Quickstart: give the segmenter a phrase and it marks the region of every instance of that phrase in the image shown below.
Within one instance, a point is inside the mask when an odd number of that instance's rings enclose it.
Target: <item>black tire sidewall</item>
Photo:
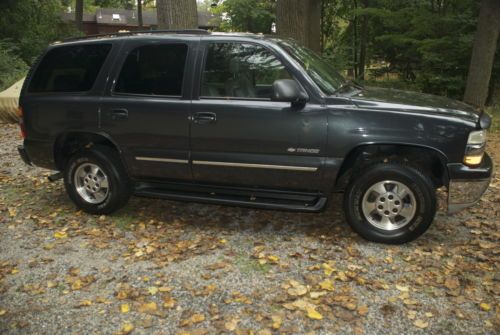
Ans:
[[[128,199],[130,191],[128,184],[128,178],[120,169],[117,165],[122,163],[117,161],[114,155],[106,150],[91,149],[85,150],[74,155],[70,159],[64,172],[64,181],[66,190],[71,200],[80,208],[89,213],[96,214],[109,214],[122,206]],[[108,195],[104,202],[97,204],[92,204],[84,200],[78,193],[74,184],[74,176],[78,167],[86,163],[91,163],[99,166],[107,176],[109,185]]]
[[[434,218],[436,210],[436,197],[435,190],[430,179],[419,171],[411,167],[397,164],[382,164],[373,167],[361,172],[359,177],[354,180],[349,186],[345,195],[344,203],[346,218],[353,229],[364,238],[370,241],[393,244],[399,244],[411,241],[415,239],[424,233],[428,229]],[[416,212],[414,217],[410,223],[399,229],[388,231],[377,228],[369,223],[362,212],[361,206],[363,197],[368,188],[374,184],[384,180],[394,180],[403,183],[414,193],[416,200]]]

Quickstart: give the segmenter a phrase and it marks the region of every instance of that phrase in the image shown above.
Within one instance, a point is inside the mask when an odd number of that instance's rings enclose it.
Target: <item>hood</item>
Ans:
[[[359,107],[367,109],[407,111],[415,113],[432,114],[455,117],[476,123],[479,119],[481,112],[475,109],[471,106],[459,101],[440,96],[415,92],[366,86],[359,90],[356,90],[350,97],[353,103]]]

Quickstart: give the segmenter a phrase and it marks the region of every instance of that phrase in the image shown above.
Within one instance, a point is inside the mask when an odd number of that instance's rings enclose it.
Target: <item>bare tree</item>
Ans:
[[[162,29],[193,29],[198,28],[197,5],[196,0],[157,0],[158,27]]]
[[[493,64],[500,31],[500,0],[481,0],[480,11],[477,29],[475,36],[464,99],[464,101],[471,104],[482,108],[486,102]]]
[[[83,0],[76,0],[75,7],[75,21],[77,29],[82,30],[83,26],[83,7],[84,5]]]
[[[302,44],[318,52],[321,52],[321,0],[278,0],[276,8],[276,24],[277,34],[284,37],[289,37],[293,38]]]

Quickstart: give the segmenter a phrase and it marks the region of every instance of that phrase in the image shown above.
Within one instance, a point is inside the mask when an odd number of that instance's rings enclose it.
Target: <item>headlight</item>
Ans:
[[[476,166],[480,164],[482,160],[485,150],[487,131],[485,130],[478,131],[474,131],[469,134],[468,140],[465,152],[464,161],[465,164],[471,166]]]

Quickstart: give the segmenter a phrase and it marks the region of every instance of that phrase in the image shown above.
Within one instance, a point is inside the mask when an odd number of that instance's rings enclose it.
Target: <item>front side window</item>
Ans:
[[[182,88],[184,72],[188,49],[187,45],[183,44],[162,44],[160,45],[149,45],[136,48],[128,55],[120,73],[115,89],[116,93],[148,95],[175,96],[178,97],[182,95]]]
[[[312,51],[293,42],[289,41],[280,41],[279,45],[292,56],[295,60],[299,62],[313,80],[326,95],[332,95],[339,89],[346,84],[346,80],[325,60],[323,58]]]
[[[93,86],[99,72],[111,48],[111,44],[89,44],[85,45],[61,46],[50,50],[40,63],[30,83],[28,91],[34,93],[61,92],[85,92],[90,90]]]
[[[202,97],[247,98],[270,99],[272,92],[272,85],[275,80],[292,78],[280,60],[266,48],[252,44],[240,43],[213,43],[208,46],[208,52],[202,79],[201,92]]]

